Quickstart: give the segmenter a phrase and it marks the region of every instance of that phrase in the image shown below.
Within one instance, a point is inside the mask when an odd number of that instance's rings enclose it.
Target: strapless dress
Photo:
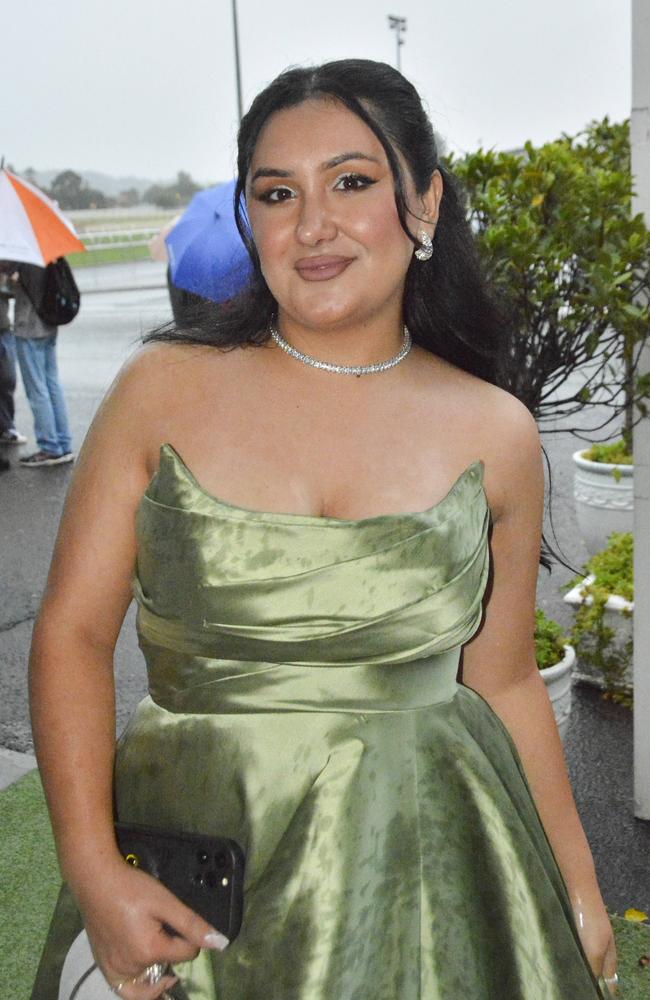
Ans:
[[[595,1000],[602,995],[582,950],[566,887],[536,811],[515,744],[484,698],[457,680],[461,647],[479,628],[489,567],[488,529],[492,518],[483,485],[483,461],[471,462],[441,501],[425,511],[354,519],[260,512],[227,503],[205,492],[171,445],[162,445],[159,466],[137,513],[138,556],[135,578],[139,640],[148,668],[149,692],[118,741],[114,797],[120,820],[232,837],[246,855],[245,909],[241,933],[224,953],[207,952],[178,969],[182,983],[176,996],[192,1000]],[[81,925],[71,896],[64,886],[44,952],[32,1000],[55,1000],[62,959]]]

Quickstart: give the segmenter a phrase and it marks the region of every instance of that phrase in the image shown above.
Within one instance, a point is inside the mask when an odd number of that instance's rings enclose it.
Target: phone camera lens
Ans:
[[[215,860],[216,866],[221,869],[226,868],[228,863],[228,859],[226,854],[223,852],[221,852],[216,855]]]
[[[207,852],[203,850],[199,850],[197,853],[199,863],[204,864],[208,863],[209,859],[209,856]]]

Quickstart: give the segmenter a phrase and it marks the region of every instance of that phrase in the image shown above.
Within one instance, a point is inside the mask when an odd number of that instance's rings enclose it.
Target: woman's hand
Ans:
[[[153,877],[126,864],[120,855],[100,880],[95,878],[73,888],[82,913],[87,934],[97,963],[110,986],[114,988],[123,983],[118,993],[126,1000],[152,1000],[159,997],[177,981],[174,974],[166,975],[156,984],[148,984],[143,974],[145,969],[155,963],[169,964],[188,961],[196,957],[202,947],[223,950],[229,941],[190,909]],[[165,930],[165,926],[173,928],[178,936],[172,936]]]
[[[596,889],[590,892],[572,892],[571,897],[574,914],[582,945],[595,976],[603,978],[612,996],[617,996],[617,954],[613,931],[609,917],[599,891]]]

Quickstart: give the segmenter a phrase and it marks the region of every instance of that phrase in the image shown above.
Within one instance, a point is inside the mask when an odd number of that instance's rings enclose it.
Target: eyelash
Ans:
[[[340,190],[347,193],[365,190],[375,184],[377,180],[366,175],[358,173],[347,173],[337,179],[337,185],[345,181],[351,181],[355,182],[355,187],[339,188],[335,186],[334,190]],[[287,192],[291,193],[291,189],[283,186],[278,186],[267,190],[257,196],[257,200],[272,205],[280,204],[291,199],[287,198],[275,198],[272,196],[282,192]]]
[[[357,182],[359,182],[357,186],[350,188],[343,188],[340,190],[352,191],[363,190],[373,185],[377,182],[375,179],[363,174],[352,172],[341,176],[338,182],[351,180]]]

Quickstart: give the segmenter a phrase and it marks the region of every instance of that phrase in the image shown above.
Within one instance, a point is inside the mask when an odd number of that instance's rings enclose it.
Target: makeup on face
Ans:
[[[399,301],[413,249],[398,217],[393,174],[383,147],[370,128],[347,108],[325,101],[310,101],[272,115],[260,135],[253,158],[246,190],[248,214],[265,279],[281,310],[290,314],[298,325],[329,327],[346,321],[346,317],[376,316],[385,303]]]
[[[324,281],[338,276],[353,262],[354,258],[350,257],[321,254],[310,256],[298,259],[294,266],[300,277],[307,281]]]

